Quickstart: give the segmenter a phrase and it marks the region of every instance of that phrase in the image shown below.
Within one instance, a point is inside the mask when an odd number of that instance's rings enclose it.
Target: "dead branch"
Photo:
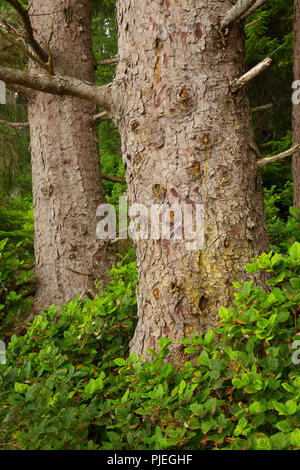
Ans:
[[[269,104],[267,104],[253,108],[251,108],[251,112],[258,112],[262,111],[267,110],[273,107],[273,104],[271,103]]]
[[[38,57],[32,54],[27,47],[23,43],[18,41],[14,38],[0,29],[0,36],[6,40],[7,41],[14,45],[22,51],[31,59],[38,64],[48,72],[49,72],[49,68],[48,64],[44,62]]]
[[[0,120],[0,124],[3,125],[5,125],[9,127],[16,128],[29,128],[29,123],[27,122],[9,122],[4,120]]]
[[[114,56],[116,57],[111,58],[98,61],[96,61],[97,66],[102,66],[107,65],[114,64],[118,62],[118,56]]]
[[[63,96],[63,95],[72,96],[90,101],[108,110],[111,108],[112,101],[111,92],[111,84],[99,86],[86,82],[76,78],[65,76],[64,77],[25,73],[21,71],[5,67],[0,66],[0,80],[2,80],[6,83],[12,83],[16,85],[20,85],[37,91]]]
[[[300,145],[298,144],[297,144],[290,149],[277,155],[271,157],[267,157],[262,159],[257,160],[257,166],[260,168],[267,164],[276,162],[293,154],[299,149]]]
[[[109,119],[109,118],[106,111],[105,111],[103,112],[102,112],[93,116],[92,123],[92,124],[96,124],[102,121],[110,120]]]
[[[126,184],[126,179],[124,178],[113,176],[105,174],[102,174],[102,179],[112,182],[123,184]]]
[[[16,11],[20,16],[22,20],[24,28],[24,38],[32,48],[38,57],[42,62],[47,63],[49,59],[47,52],[40,45],[35,38],[29,15],[28,10],[21,5],[18,0],[6,0]]]
[[[236,4],[227,12],[221,21],[220,25],[222,29],[226,28],[227,27],[233,22],[241,18],[243,14],[253,6],[256,1],[257,0],[238,0]]]
[[[232,91],[235,92],[240,88],[244,86],[248,83],[254,78],[261,73],[267,68],[268,68],[272,61],[272,59],[268,57],[251,69],[245,74],[241,77],[232,81],[231,86]]]

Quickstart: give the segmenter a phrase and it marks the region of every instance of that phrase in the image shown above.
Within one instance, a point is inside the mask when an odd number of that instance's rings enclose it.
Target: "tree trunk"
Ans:
[[[294,5],[294,80],[300,80],[300,0],[295,0]],[[294,205],[300,210],[300,152],[299,152],[294,153],[292,163],[292,168],[294,188]],[[293,109],[293,139],[295,144],[300,143],[300,104],[294,104]]]
[[[116,80],[125,83],[122,112],[116,122],[121,132],[123,159],[127,174],[129,204],[140,203],[150,208],[153,204],[204,204],[205,246],[195,251],[188,251],[185,240],[148,239],[135,242],[139,275],[139,321],[131,346],[131,351],[148,358],[147,348],[158,350],[158,340],[163,336],[174,340],[170,350],[170,360],[176,363],[184,362],[183,348],[179,341],[196,333],[202,334],[217,323],[217,313],[220,305],[229,306],[233,297],[232,281],[247,280],[243,266],[268,247],[260,173],[256,165],[256,155],[248,101],[245,88],[232,93],[230,82],[244,73],[243,24],[230,26],[228,36],[217,29],[218,21],[232,5],[230,1],[166,0],[119,0],[117,10],[119,57]],[[264,280],[257,275],[256,281],[262,284]]]
[[[38,279],[38,287],[36,295],[36,311],[53,303],[57,305],[73,299],[79,292],[84,294],[93,290],[95,277],[100,280],[104,278],[107,265],[106,255],[96,237],[96,207],[105,200],[103,185],[101,179],[98,148],[97,127],[91,127],[91,120],[96,111],[95,104],[80,99],[67,96],[57,96],[36,92],[29,102],[29,115],[31,142],[35,233],[36,272]],[[93,69],[92,36],[90,14],[90,0],[63,2],[59,0],[48,2],[41,0],[32,0],[29,12],[36,37],[45,48],[52,32],[50,46],[55,74],[65,74],[93,83]],[[42,73],[36,64],[31,63],[30,70],[34,73]]]

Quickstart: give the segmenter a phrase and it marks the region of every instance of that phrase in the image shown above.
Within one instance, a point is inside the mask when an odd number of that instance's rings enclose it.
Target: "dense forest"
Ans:
[[[0,107],[0,450],[300,450],[300,14],[300,0],[50,0],[0,0],[0,78],[3,90]]]

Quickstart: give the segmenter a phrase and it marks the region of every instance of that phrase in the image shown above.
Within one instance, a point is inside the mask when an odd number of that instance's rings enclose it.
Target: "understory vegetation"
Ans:
[[[251,282],[241,284],[236,282],[235,306],[229,309],[221,307],[219,311],[220,323],[218,327],[207,332],[204,337],[195,335],[192,339],[183,340],[186,356],[185,366],[177,370],[165,359],[170,341],[166,338],[160,339],[160,354],[152,352],[153,360],[145,362],[133,355],[128,356],[128,347],[136,322],[136,263],[127,259],[120,260],[110,272],[111,281],[106,291],[100,289],[95,299],[75,300],[64,306],[60,312],[53,306],[45,310],[26,326],[21,335],[7,333],[6,363],[0,367],[0,449],[260,449],[300,449],[300,320],[299,315],[300,293],[300,243],[296,242],[285,253],[264,253],[245,268],[249,272],[266,271],[268,291],[259,289]],[[9,305],[19,306],[22,295],[6,291],[2,310]],[[5,245],[2,241],[1,273],[5,267]],[[16,284],[22,271],[18,265],[16,276]]]

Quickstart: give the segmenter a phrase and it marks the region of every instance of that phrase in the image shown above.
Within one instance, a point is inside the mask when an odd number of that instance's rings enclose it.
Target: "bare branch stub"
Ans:
[[[112,176],[107,174],[101,174],[102,179],[112,182],[116,183],[125,184],[126,184],[126,179],[121,177]]]
[[[16,11],[20,16],[22,20],[24,28],[25,37],[24,38],[32,48],[41,61],[48,63],[49,58],[48,54],[41,46],[35,38],[29,15],[28,10],[22,6],[18,0],[6,0]]]
[[[118,56],[115,56],[115,57],[107,59],[101,60],[100,60],[96,62],[97,66],[101,66],[114,64],[118,62]]]
[[[248,71],[248,72],[239,78],[232,81],[231,86],[232,91],[235,92],[239,89],[244,86],[261,73],[272,63],[272,59],[268,57],[267,58]]]
[[[109,118],[106,111],[105,111],[103,112],[102,112],[93,116],[92,123],[93,124],[98,124],[100,122],[104,121],[109,120]]]
[[[252,108],[251,107],[251,112],[258,112],[270,109],[274,106],[272,105],[274,104],[270,103],[268,104],[267,104],[259,106]]]
[[[279,161],[284,158],[288,157],[295,153],[295,152],[299,150],[300,146],[299,143],[288,150],[277,155],[271,157],[267,157],[262,159],[257,160],[257,166],[260,168],[266,165],[266,164],[273,163]]]
[[[3,125],[14,128],[29,128],[29,123],[27,122],[11,122],[3,120],[0,120],[0,125]]]

